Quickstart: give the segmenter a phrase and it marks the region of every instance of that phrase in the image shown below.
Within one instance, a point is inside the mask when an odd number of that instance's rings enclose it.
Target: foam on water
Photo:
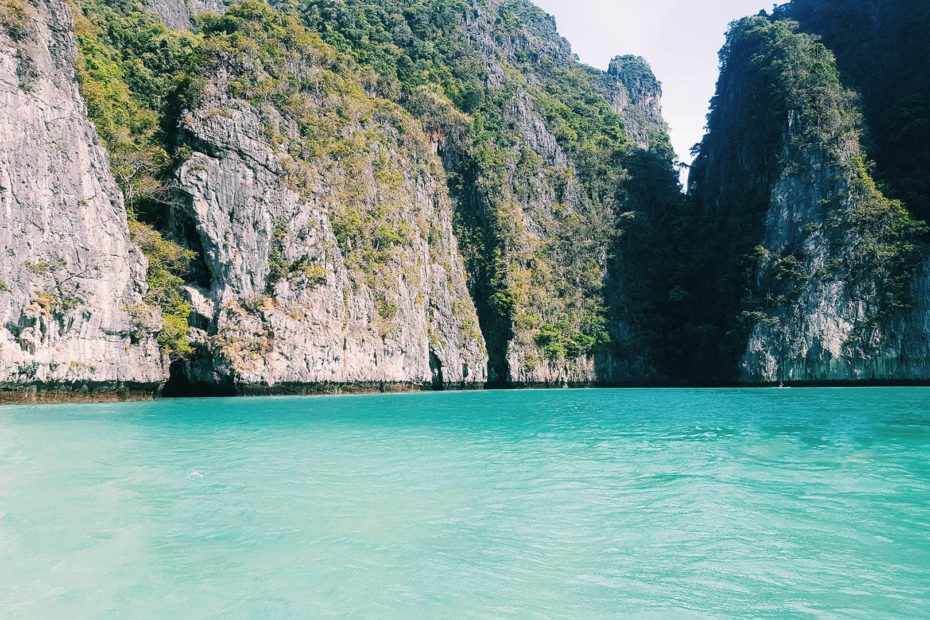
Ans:
[[[121,404],[0,408],[0,617],[55,618],[277,618],[335,616],[369,618],[834,617],[875,618],[930,617],[930,389],[905,389],[504,392],[280,399],[198,400]]]

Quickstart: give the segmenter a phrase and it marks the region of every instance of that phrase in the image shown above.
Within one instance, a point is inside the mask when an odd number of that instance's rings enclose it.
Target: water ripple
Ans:
[[[756,390],[513,392],[322,398],[167,401],[118,405],[0,407],[0,617],[141,618],[298,618],[324,616],[374,618],[656,618],[755,617],[930,618],[930,390],[886,390]]]

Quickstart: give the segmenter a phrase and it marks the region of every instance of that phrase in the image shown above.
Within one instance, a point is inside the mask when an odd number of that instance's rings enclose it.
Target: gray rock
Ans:
[[[661,103],[662,93],[661,83],[657,79],[648,63],[640,56],[618,56],[611,61],[608,71],[608,82],[611,87],[611,101],[613,110],[623,118],[626,131],[635,144],[642,148],[647,149],[663,139],[667,140],[668,128],[663,116]]]
[[[29,31],[15,41],[0,30],[0,389],[15,390],[38,385],[49,391],[104,386],[109,390],[131,389],[151,394],[164,379],[163,359],[148,327],[130,315],[142,316],[146,263],[140,252],[130,242],[123,200],[108,169],[108,159],[88,118],[74,78],[75,46],[70,9],[64,0],[40,0],[33,2]],[[160,323],[156,314],[151,322]]]
[[[151,9],[161,17],[166,26],[175,30],[188,30],[191,25],[191,17],[199,13],[224,13],[227,3],[223,0],[145,0]]]
[[[486,379],[487,357],[452,230],[451,209],[440,165],[425,137],[410,123],[403,144],[385,139],[347,171],[331,160],[297,161],[268,141],[268,120],[248,103],[223,96],[223,79],[217,80],[203,105],[184,119],[185,137],[198,150],[180,171],[180,185],[190,198],[189,219],[195,223],[211,278],[211,290],[206,294],[214,306],[208,346],[201,348],[201,360],[189,367],[189,380],[196,384],[232,382],[239,392],[290,391],[316,386],[409,387],[481,386]],[[333,217],[342,212],[346,187],[354,188],[360,214],[378,214],[384,225],[402,227],[407,239],[382,257],[383,263],[363,268],[347,243],[338,243]],[[369,126],[349,128],[385,137],[396,133],[397,127],[387,120]],[[392,190],[376,180],[375,160],[392,169]],[[285,118],[275,117],[279,129],[292,135],[297,131]],[[286,265],[289,272],[275,281],[272,276],[274,265]]]
[[[872,274],[846,270],[841,266],[861,241],[850,228],[839,242],[828,237],[828,208],[850,214],[864,197],[852,189],[850,161],[860,155],[860,145],[851,139],[839,147],[816,144],[789,146],[802,130],[794,113],[788,122],[785,140],[785,166],[772,191],[770,207],[766,219],[763,246],[774,258],[793,248],[801,260],[798,268],[804,283],[797,301],[789,308],[782,308],[753,327],[740,368],[741,380],[748,383],[926,381],[930,376],[930,263],[926,263],[910,285],[911,310],[885,317],[880,304],[879,283]],[[771,259],[762,263],[757,284],[761,290],[772,269]]]

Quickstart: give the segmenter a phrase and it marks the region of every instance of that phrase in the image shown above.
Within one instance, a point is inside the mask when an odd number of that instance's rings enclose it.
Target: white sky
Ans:
[[[690,148],[702,139],[709,100],[713,96],[718,70],[717,53],[722,46],[728,22],[773,7],[773,0],[532,0],[539,6],[556,17],[560,33],[571,42],[574,51],[585,63],[605,70],[614,55],[634,54],[646,57],[663,86],[664,96],[663,101],[664,115],[671,128],[671,139],[682,162],[691,163]]]

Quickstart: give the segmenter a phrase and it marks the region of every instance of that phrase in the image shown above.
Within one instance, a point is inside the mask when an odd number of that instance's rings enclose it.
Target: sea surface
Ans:
[[[0,407],[0,618],[706,618],[930,618],[930,389],[897,389],[641,390],[537,391],[218,400],[167,400],[149,403]]]

